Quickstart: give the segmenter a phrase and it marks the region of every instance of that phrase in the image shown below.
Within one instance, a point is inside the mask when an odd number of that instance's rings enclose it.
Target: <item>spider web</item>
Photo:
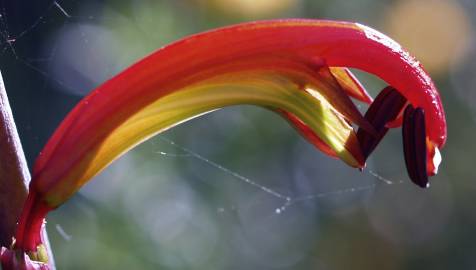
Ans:
[[[277,198],[283,202],[283,204],[275,209],[275,214],[281,214],[289,207],[297,203],[304,201],[315,200],[331,196],[337,196],[349,193],[358,192],[363,192],[375,189],[378,184],[392,185],[404,183],[402,180],[394,181],[388,179],[369,169],[365,170],[368,174],[375,178],[377,182],[367,185],[340,189],[332,191],[322,192],[306,195],[306,194],[295,197],[277,191],[269,187],[263,185],[239,173],[227,168],[220,164],[205,157],[198,153],[163,136],[159,136],[160,140],[169,144],[178,150],[180,153],[172,153],[161,151],[156,152],[163,156],[173,158],[192,158],[196,160],[223,172],[223,173],[228,174],[237,180],[245,184],[252,186],[257,189],[260,190],[269,195]]]

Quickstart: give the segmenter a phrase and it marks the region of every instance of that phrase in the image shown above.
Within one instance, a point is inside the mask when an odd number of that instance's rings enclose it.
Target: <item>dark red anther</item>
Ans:
[[[427,169],[427,158],[426,135],[424,114],[424,110],[419,107],[415,109],[412,105],[408,105],[404,113],[402,131],[405,162],[410,179],[417,185],[423,188],[427,188],[429,185]]]
[[[370,155],[387,132],[389,128],[385,125],[397,118],[407,101],[397,90],[390,86],[388,86],[382,90],[370,106],[365,115],[365,119],[369,121],[377,132],[376,136],[373,135],[360,128],[357,133],[357,135],[365,160]]]

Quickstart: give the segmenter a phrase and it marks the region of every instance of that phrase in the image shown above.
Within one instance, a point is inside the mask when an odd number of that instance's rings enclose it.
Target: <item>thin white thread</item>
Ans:
[[[253,186],[260,189],[265,192],[283,200],[290,200],[289,197],[267,187],[261,185],[244,176],[229,169],[215,162],[210,160],[195,152],[187,148],[177,144],[173,141],[160,136],[159,139],[166,142],[189,155],[191,157],[193,157],[199,160],[232,176]],[[163,155],[164,151],[160,153]]]
[[[67,11],[66,13],[66,10],[57,2],[59,1],[54,1],[54,5],[60,10],[60,12],[68,18],[72,18],[71,17]]]
[[[284,201],[283,205],[275,209],[275,214],[280,214],[293,205],[300,202],[319,199],[331,196],[347,194],[347,193],[362,192],[371,190],[377,188],[378,182],[364,186],[348,188],[302,196],[294,197],[287,196],[272,189],[258,183],[211,160],[195,152],[188,148],[178,144],[175,142],[162,136],[158,136],[159,139],[167,143],[184,152],[184,154],[169,153],[162,151],[157,151],[158,154],[168,157],[189,158],[187,157],[195,158],[205,163],[230,175],[267,193]],[[404,182],[403,180],[393,181],[381,176],[372,170],[364,170],[370,175],[383,184],[388,185],[400,184]]]
[[[62,238],[67,241],[71,241],[72,240],[72,236],[66,233],[62,227],[61,225],[57,224],[56,223],[55,227],[57,231]]]
[[[365,170],[372,176],[376,179],[383,182],[384,183],[390,185],[398,184],[402,184],[404,182],[403,180],[393,181],[386,178],[369,169]]]

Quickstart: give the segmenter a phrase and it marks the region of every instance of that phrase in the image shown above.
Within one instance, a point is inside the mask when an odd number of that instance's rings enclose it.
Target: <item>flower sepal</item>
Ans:
[[[5,247],[1,247],[0,254],[0,259],[3,270],[46,270],[51,269],[48,264],[47,248],[42,244],[37,247],[37,251],[33,252],[28,252],[28,254],[22,250],[8,249]]]

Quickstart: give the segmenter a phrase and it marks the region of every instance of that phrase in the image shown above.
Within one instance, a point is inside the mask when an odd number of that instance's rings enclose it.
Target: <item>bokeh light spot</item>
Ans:
[[[248,18],[256,18],[277,15],[289,10],[297,6],[299,1],[300,0],[262,0],[258,1],[254,0],[206,0],[206,3],[211,7],[216,9],[220,12],[226,13],[228,15],[243,17]]]
[[[416,56],[431,73],[440,73],[446,71],[451,64],[462,60],[468,49],[469,42],[471,38],[471,27],[468,15],[465,11],[458,3],[458,1],[448,0],[406,0],[404,1],[396,1],[394,5],[390,7],[385,15],[385,23],[388,34],[398,41]]]

